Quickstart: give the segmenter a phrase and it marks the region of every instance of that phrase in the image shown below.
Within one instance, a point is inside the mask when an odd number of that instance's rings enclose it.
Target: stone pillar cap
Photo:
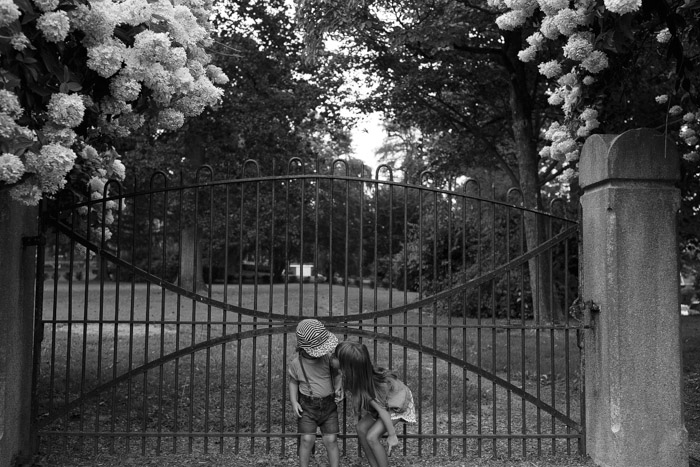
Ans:
[[[597,134],[589,137],[582,148],[579,166],[579,184],[583,188],[611,179],[624,180],[649,180],[675,182],[680,179],[680,162],[674,142],[665,138],[663,134],[649,128],[642,128],[627,131],[619,135],[605,134]]]

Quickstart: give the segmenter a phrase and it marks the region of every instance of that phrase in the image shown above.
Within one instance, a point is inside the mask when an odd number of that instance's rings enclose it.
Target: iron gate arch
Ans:
[[[43,216],[49,231],[46,252],[43,322],[38,324],[44,335],[34,401],[38,416],[34,426],[46,450],[78,445],[95,451],[136,450],[143,452],[243,449],[288,452],[296,441],[296,427],[288,406],[285,364],[292,356],[296,322],[307,316],[319,317],[337,335],[366,342],[378,364],[396,369],[413,389],[419,422],[401,433],[404,452],[456,455],[528,455],[549,452],[583,453],[585,429],[579,336],[582,324],[565,312],[577,289],[577,221],[551,212],[566,205],[555,199],[546,213],[524,209],[519,190],[492,190],[488,199],[475,179],[464,179],[458,189],[427,184],[432,174],[421,173],[418,185],[395,180],[390,168],[381,165],[372,176],[363,167],[356,176],[345,161],[333,160],[327,169],[306,173],[301,159],[291,159],[285,173],[261,176],[257,161],[245,161],[240,177],[216,179],[210,166],[197,171],[194,182],[171,185],[168,174],[155,171],[148,186],[127,192],[115,181],[90,200],[60,200]],[[342,448],[352,449],[356,439],[342,407]],[[539,244],[526,247],[527,222],[536,222]]]

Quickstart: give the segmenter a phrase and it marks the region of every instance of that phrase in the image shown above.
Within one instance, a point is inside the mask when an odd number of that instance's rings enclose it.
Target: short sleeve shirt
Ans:
[[[299,384],[299,391],[306,396],[321,397],[325,397],[334,393],[334,386],[332,385],[330,367],[330,358],[328,355],[315,359],[304,358],[298,354],[288,365],[288,373],[291,379],[295,381]],[[302,357],[304,368],[308,377],[308,385],[299,361]]]

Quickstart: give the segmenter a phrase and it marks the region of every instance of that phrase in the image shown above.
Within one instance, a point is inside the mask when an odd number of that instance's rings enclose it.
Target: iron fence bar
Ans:
[[[556,409],[556,398],[555,394],[556,388],[556,376],[554,364],[555,364],[554,339],[554,330],[549,330],[550,346],[549,350],[550,354],[550,376],[549,380],[550,388],[550,404]],[[547,251],[547,260],[549,265],[548,272],[548,281],[550,285],[549,296],[549,307],[553,316],[558,309],[555,309],[554,280],[553,271],[554,267],[552,250]],[[546,220],[547,224],[547,238],[551,237],[553,231],[552,218]],[[551,429],[553,433],[556,429],[555,418],[550,416]],[[551,451],[553,455],[556,453],[556,440],[552,440]]]
[[[421,308],[431,304],[435,300],[440,300],[459,293],[465,289],[475,288],[503,274],[508,270],[525,263],[539,253],[569,237],[576,231],[576,227],[571,227],[514,260],[476,278],[469,280],[458,286],[392,309],[380,310],[363,314],[363,319],[371,319],[386,316],[390,314]],[[59,221],[56,225],[67,235],[72,237],[88,249],[93,250],[106,257],[112,262],[120,264],[130,269],[134,274],[144,278],[147,282],[159,285],[171,291],[205,304],[209,303],[213,306],[225,310],[265,319],[269,317],[268,313],[251,310],[229,304],[225,304],[219,300],[209,299],[192,291],[188,291],[119,258],[109,252],[90,243],[85,239],[65,228]],[[343,320],[344,316],[329,316],[326,320],[330,322],[337,322]],[[273,318],[278,319],[285,316],[274,313]],[[242,292],[240,287],[239,298]],[[239,287],[243,285],[239,282]]]
[[[230,227],[230,184],[225,185],[224,204],[224,277],[223,302],[228,304],[229,268],[229,249]],[[222,345],[221,350],[221,358],[220,393],[220,398],[221,402],[219,410],[219,420],[220,432],[224,432],[225,421],[226,393],[225,389],[226,385],[226,373],[227,367],[226,360],[226,345]],[[224,437],[219,437],[219,452],[223,454],[225,450],[225,444]],[[227,334],[227,330],[228,320],[224,319],[222,323],[222,331],[224,335]],[[227,167],[227,177],[231,175],[228,172],[231,167]]]
[[[162,191],[172,191],[184,189],[193,189],[230,184],[240,184],[261,181],[319,179],[325,179],[355,181],[370,183],[375,183],[376,179],[353,175],[339,175],[314,173],[308,174],[307,173],[295,174],[276,175],[229,179],[211,180],[207,182],[195,181],[194,184],[164,187],[151,190],[134,191],[126,196],[141,196]],[[505,201],[470,195],[434,187],[418,186],[391,180],[382,180],[382,183],[387,185],[406,186],[412,188],[419,188],[423,191],[436,192],[446,195],[455,195],[466,196],[476,200],[498,205],[504,205],[546,217],[558,217],[551,213],[540,209],[512,206]],[[97,203],[94,201],[85,201],[70,205],[76,208]],[[118,200],[118,196],[105,197],[105,201]],[[562,219],[567,222],[576,223],[574,220]],[[296,156],[291,162],[301,161]],[[339,159],[334,162],[346,162]]]
[[[519,266],[520,270],[520,281],[521,299],[520,308],[521,324],[525,326],[525,305],[526,299],[525,288],[526,284],[525,275],[525,262]],[[525,228],[526,216],[521,212],[519,227],[519,254],[523,254],[526,249],[526,235]],[[526,383],[525,348],[525,330],[521,329],[521,386],[526,388]],[[527,433],[527,424],[526,419],[527,410],[525,401],[521,399],[521,432]],[[524,458],[527,454],[527,441],[523,437],[522,446],[522,455]],[[521,202],[525,205],[524,195]],[[535,304],[533,299],[533,314]]]
[[[208,276],[207,296],[210,301],[212,297],[213,263],[213,242],[214,220],[214,187],[209,187],[209,222],[208,226],[209,230],[208,247]],[[210,417],[209,417],[211,377],[211,350],[209,347],[206,352],[205,373],[205,397],[204,406],[205,404],[204,419],[205,431],[209,431],[209,426]],[[211,340],[212,324],[212,306],[209,302],[207,305],[207,317],[206,332],[207,340]],[[209,439],[208,437],[204,439],[204,452],[208,453],[209,447],[208,443]],[[164,339],[164,333],[161,333],[161,339]],[[163,367],[161,366],[161,372]]]
[[[497,205],[491,205],[491,212],[492,216],[491,221],[491,265],[492,269],[496,267],[496,219],[497,215],[496,211]],[[496,384],[493,380],[491,383],[492,401],[492,431],[495,435],[497,431],[497,388]],[[495,278],[490,281],[491,307],[491,320],[494,327],[496,323],[496,285]],[[491,369],[494,374],[496,373],[496,361],[497,357],[496,352],[496,329],[492,327],[491,332]],[[496,439],[493,439],[492,445],[493,453],[497,456],[498,448]],[[492,183],[491,190],[491,197],[495,200],[495,184]]]
[[[37,221],[36,230],[39,240],[36,246],[34,275],[35,279],[34,292],[35,296],[34,309],[33,343],[32,368],[30,388],[31,399],[29,428],[30,432],[30,442],[35,446],[38,440],[36,426],[36,421],[38,417],[37,390],[41,365],[41,343],[44,337],[43,310],[46,251],[45,235],[46,231],[43,220],[46,207],[45,203],[40,202],[39,210],[40,214]],[[55,327],[52,331],[52,340],[50,380],[50,387],[53,387],[54,377],[53,363],[55,358]],[[54,391],[50,391],[49,405],[52,405]],[[58,272],[57,257],[54,263],[54,273]],[[55,317],[56,309],[54,304],[53,312]]]
[[[438,249],[437,239],[438,235],[438,219],[439,208],[438,204],[437,193],[433,192],[433,210],[434,214],[433,219],[432,248],[432,253],[433,259],[432,263],[434,281],[437,281],[439,274],[437,263]],[[432,372],[432,382],[433,388],[437,388],[437,358],[433,355],[432,360],[433,371]],[[433,421],[433,433],[437,433],[437,398],[433,397]],[[432,333],[432,345],[437,348],[437,329],[433,326]],[[433,325],[437,323],[437,300],[433,304]],[[437,455],[437,440],[433,440],[433,455]]]
[[[447,246],[448,244],[447,272],[446,276],[449,284],[453,285],[452,255],[452,240],[453,225],[452,221],[453,205],[453,196],[448,197],[447,222]],[[447,372],[447,385],[448,389],[447,398],[447,405],[450,409],[447,414],[448,420],[448,434],[452,433],[452,368],[451,363],[448,363]],[[447,344],[448,355],[452,356],[452,330],[451,326],[452,322],[452,302],[460,297],[451,297],[448,301],[447,305],[448,313]],[[448,438],[448,455],[452,456],[452,439]]]
[[[419,217],[418,221],[419,229],[419,233],[418,254],[422,256],[424,249],[424,216],[423,193],[422,189],[419,193],[419,205],[418,209]],[[418,397],[422,402],[423,390],[423,354],[419,352],[418,359]],[[418,277],[418,287],[419,299],[423,299],[423,289],[424,285],[423,274],[423,268],[419,268]],[[423,327],[418,327],[418,343],[422,348],[423,342]],[[421,306],[418,310],[418,321],[419,325],[423,325],[423,309]],[[418,431],[423,433],[423,419],[422,414],[418,416]],[[418,457],[422,456],[422,438],[418,443]],[[421,173],[421,184],[423,177]]]
[[[467,243],[466,237],[467,237],[468,214],[467,209],[467,199],[461,196],[462,204],[462,238],[461,249],[462,251],[460,275],[464,275],[466,279],[467,251],[466,247]],[[463,291],[461,298],[462,316],[462,360],[467,361],[467,333],[465,328],[467,317],[467,292]],[[466,369],[463,369],[462,374],[463,381],[462,388],[462,421],[467,419],[467,377]],[[467,451],[467,443],[465,438],[462,438],[462,455],[465,456]],[[462,435],[466,434],[467,423],[462,422]],[[466,190],[467,184],[465,182],[464,189]]]
[[[132,274],[131,279],[131,287],[129,317],[131,321],[129,325],[128,352],[128,371],[131,372],[133,368],[134,333],[135,305],[135,278]],[[132,203],[133,214],[132,219],[131,254],[132,259],[136,257],[136,238],[137,226],[136,222],[137,218],[137,202],[138,198],[134,197]],[[132,381],[129,377],[127,387],[127,415],[126,426],[127,431],[131,431],[132,417],[131,419],[132,396]],[[130,454],[131,446],[130,439],[126,440],[126,452]]]
[[[528,325],[525,319],[525,301],[521,300],[521,307],[522,322],[524,326],[517,326],[511,322],[510,297],[508,293],[503,300],[506,302],[505,323],[501,323],[496,317],[497,297],[495,287],[497,279],[506,283],[510,291],[511,275],[516,268],[520,268],[523,272],[529,260],[533,260],[534,262],[546,261],[548,259],[551,261],[553,254],[540,244],[539,251],[528,251],[528,257],[520,257],[515,260],[511,256],[509,247],[510,237],[506,234],[506,265],[499,267],[499,272],[489,271],[489,278],[476,277],[468,282],[469,287],[461,284],[458,287],[453,287],[453,265],[451,256],[447,257],[447,271],[444,264],[437,264],[438,246],[442,246],[444,239],[439,242],[437,236],[443,228],[447,228],[447,249],[450,250],[454,228],[452,216],[454,216],[451,195],[440,203],[438,201],[439,194],[445,191],[422,188],[417,188],[420,198],[418,244],[422,256],[424,248],[432,249],[433,259],[431,267],[432,271],[419,269],[419,281],[418,301],[408,303],[408,287],[404,287],[404,305],[395,306],[392,300],[392,289],[389,290],[389,304],[387,309],[379,310],[378,304],[379,274],[378,273],[379,242],[383,234],[380,232],[379,219],[382,217],[380,211],[380,181],[374,179],[367,180],[348,177],[346,181],[346,213],[351,209],[350,185],[354,179],[358,188],[357,193],[360,195],[359,205],[353,201],[360,213],[359,222],[354,228],[359,229],[361,241],[367,236],[368,244],[374,239],[374,245],[367,245],[364,250],[361,243],[356,253],[361,259],[358,272],[359,272],[360,288],[357,292],[360,298],[360,304],[363,303],[363,295],[366,293],[362,286],[366,274],[372,275],[374,284],[373,312],[364,313],[364,308],[361,306],[358,313],[349,315],[348,304],[349,300],[345,299],[343,315],[333,316],[332,299],[329,299],[329,329],[342,330],[346,334],[352,334],[365,339],[374,339],[374,353],[376,355],[378,342],[383,341],[389,345],[390,367],[393,356],[392,346],[400,345],[404,352],[403,372],[406,375],[407,350],[416,350],[419,360],[419,374],[422,368],[422,357],[433,358],[432,390],[436,396],[437,382],[438,360],[447,364],[447,391],[448,406],[450,406],[452,397],[452,365],[461,366],[465,377],[467,372],[472,370],[467,362],[466,343],[468,341],[466,332],[470,329],[476,330],[477,334],[490,330],[492,351],[491,354],[492,361],[490,365],[486,361],[481,359],[481,353],[487,351],[481,347],[488,344],[488,340],[479,343],[477,351],[479,354],[479,365],[472,365],[477,371],[474,372],[480,383],[483,377],[485,381],[491,381],[492,395],[492,433],[484,433],[483,426],[488,426],[488,420],[480,420],[476,434],[467,434],[467,437],[463,438],[463,451],[466,452],[466,439],[475,439],[481,453],[482,442],[492,439],[494,454],[502,444],[497,444],[497,439],[507,439],[510,456],[510,444],[513,439],[523,438],[523,451],[525,449],[528,439],[537,439],[539,452],[543,439],[552,438],[552,452],[557,452],[557,444],[554,439],[567,439],[567,445],[570,445],[570,440],[577,438],[580,440],[583,432],[583,425],[578,427],[582,431],[569,437],[560,435],[559,433],[545,434],[539,426],[536,433],[521,433],[520,436],[510,436],[512,433],[502,434],[497,432],[497,416],[502,412],[496,409],[503,404],[498,404],[499,396],[495,390],[504,388],[507,396],[506,413],[510,431],[510,400],[513,395],[519,395],[518,392],[509,387],[507,385],[513,386],[509,364],[503,379],[496,375],[496,355],[495,348],[499,341],[496,333],[500,329],[506,331],[506,343],[508,348],[506,358],[510,362],[510,350],[511,329],[520,329],[522,333],[523,356],[525,355],[525,346],[524,347],[527,329],[532,329],[535,332],[535,344],[539,351],[536,360],[538,365],[546,367],[545,359],[548,346],[550,355],[550,370],[553,378],[556,369],[553,356],[555,331],[564,330],[564,341],[568,343],[569,329],[581,330],[583,327],[581,325],[569,326],[567,316],[564,323],[548,323],[541,320],[539,311],[534,325]],[[98,353],[97,366],[98,386],[102,391],[109,391],[114,395],[118,384],[127,382],[131,393],[134,379],[140,371],[144,373],[144,385],[145,389],[150,384],[147,372],[158,367],[160,376],[158,386],[158,417],[155,427],[157,432],[162,432],[163,434],[157,434],[155,444],[160,452],[160,441],[164,435],[173,437],[173,451],[177,446],[177,437],[180,435],[172,433],[178,433],[179,424],[174,425],[175,431],[163,431],[163,375],[165,364],[173,360],[177,369],[178,362],[189,353],[193,363],[195,352],[206,350],[206,367],[205,424],[204,429],[200,431],[205,434],[190,436],[189,444],[191,453],[193,438],[204,436],[204,446],[207,449],[208,439],[221,435],[220,439],[222,452],[224,438],[228,439],[231,435],[223,435],[227,431],[224,428],[223,417],[221,421],[221,430],[210,430],[208,421],[209,412],[211,409],[209,401],[210,378],[211,376],[211,349],[214,345],[221,345],[222,361],[226,357],[226,346],[236,340],[240,349],[242,340],[249,338],[238,336],[236,339],[230,339],[226,333],[226,325],[238,324],[239,334],[250,331],[243,331],[247,326],[251,326],[255,332],[261,331],[260,333],[248,336],[253,343],[253,358],[251,359],[253,380],[256,380],[256,366],[254,360],[257,354],[255,343],[257,338],[267,334],[267,346],[268,355],[271,354],[272,334],[282,333],[284,339],[284,352],[286,352],[287,333],[274,328],[278,323],[291,329],[298,319],[287,315],[286,311],[282,314],[273,313],[272,293],[274,289],[272,282],[270,285],[271,297],[267,304],[268,311],[258,311],[258,265],[263,259],[261,255],[259,220],[261,215],[260,186],[262,179],[255,179],[256,189],[255,215],[255,231],[258,233],[255,245],[255,277],[252,289],[253,290],[253,309],[242,308],[242,274],[239,274],[239,306],[232,306],[228,302],[227,272],[225,270],[224,299],[223,302],[213,299],[212,277],[212,254],[214,248],[211,234],[208,242],[209,256],[209,288],[205,297],[195,291],[188,292],[188,295],[178,293],[182,289],[181,284],[174,285],[157,276],[150,264],[151,249],[158,247],[147,245],[147,251],[149,252],[147,262],[150,263],[144,272],[124,259],[118,251],[116,254],[105,245],[105,240],[99,243],[91,241],[89,232],[84,236],[76,228],[71,231],[68,237],[73,245],[85,245],[88,256],[96,252],[101,259],[100,272],[104,272],[110,261],[120,272],[131,272],[132,282],[132,297],[131,315],[134,316],[135,308],[133,304],[136,278],[145,279],[148,299],[146,300],[146,320],[132,320],[127,323],[119,318],[119,296],[120,288],[117,283],[115,293],[117,296],[113,321],[114,333],[111,334],[114,341],[115,356],[120,331],[120,323],[130,324],[130,361],[136,357],[133,354],[134,338],[134,326],[145,325],[146,328],[152,326],[160,327],[160,351],[159,358],[151,361],[148,351],[144,353],[144,365],[158,364],[145,369],[140,367],[134,374],[131,371],[134,368],[130,362],[130,374],[122,375],[121,381],[110,386],[102,380],[102,354],[104,353],[104,345],[108,345],[103,339],[109,339],[109,335],[103,332],[105,309],[104,308],[105,279],[104,274],[101,274],[99,291],[100,308],[98,313],[98,319],[89,318],[84,312],[83,321],[67,320],[58,319],[58,316],[45,322],[46,325],[52,325],[52,335],[57,335],[59,324],[67,323],[71,330],[76,326],[82,325],[83,345],[85,345],[85,334],[89,324],[96,324],[98,328]],[[442,301],[449,311],[457,300],[466,300],[468,290],[476,289],[477,299],[477,317],[474,325],[467,322],[467,313],[463,313],[462,323],[454,323],[453,318],[449,312],[446,318],[447,324],[437,323],[438,300]],[[164,319],[165,293],[166,291],[177,293],[178,313],[179,314],[179,302],[183,296],[192,299],[192,321],[181,321],[178,319],[172,322]],[[529,397],[535,398],[532,394],[523,396],[523,412],[527,403],[534,403],[539,417],[543,414],[549,414],[552,420],[551,430],[556,431],[555,420],[561,420],[560,415],[570,420],[569,400],[563,415],[557,407],[560,405],[554,395],[558,386],[554,383],[549,387],[551,400],[549,404],[540,399],[537,403],[530,400]],[[186,351],[188,348],[179,348],[181,334],[178,327],[190,325],[192,330],[192,346],[189,347],[189,352],[174,356],[171,354],[165,355],[164,332],[170,323],[175,325],[177,331],[175,340],[178,351]],[[493,205],[490,244],[479,236],[477,252],[479,258],[477,268],[480,271],[486,268],[484,255],[488,258],[488,244],[491,249],[491,266],[496,266],[496,250],[501,244],[497,242],[494,228],[497,224],[496,219],[501,219],[496,212],[497,206]],[[452,413],[448,414],[447,434],[437,433],[437,405],[434,399],[432,402],[433,407],[432,421],[433,421],[432,433],[422,434],[415,437],[428,439],[435,434],[437,437],[433,437],[433,454],[437,452],[437,439],[447,439],[448,451],[451,453],[452,440],[460,438],[451,430]],[[388,230],[388,242],[389,258],[393,258],[393,189],[397,186],[402,186],[406,194],[403,202],[404,207],[404,225],[408,222],[407,201],[409,188],[401,184],[389,185],[389,198],[390,200],[388,217],[390,228]],[[320,214],[317,209],[309,222],[313,222],[314,265],[317,269],[319,264],[320,244]],[[160,320],[152,319],[150,309],[152,286],[161,285],[161,307]],[[452,354],[453,329],[463,328],[463,358],[460,361],[459,356]],[[195,199],[199,195],[199,188],[208,191],[210,195],[209,225],[211,226],[214,218],[213,192],[216,185],[207,183],[197,185],[195,189]],[[394,334],[394,328],[402,328],[405,340],[408,339],[408,331],[410,327],[419,333],[419,345],[412,343],[409,346]],[[214,321],[212,318],[212,307],[218,307],[219,303],[223,303],[224,307],[220,309],[224,316],[231,316],[230,313],[238,313],[238,321],[233,323],[227,318],[220,321]],[[267,432],[259,435],[266,438],[266,446],[269,452],[271,438],[278,435],[270,433],[271,426],[270,403],[271,394],[268,390],[267,424]],[[101,416],[99,406],[89,401],[90,398],[80,398],[75,406],[83,411],[96,407],[98,422]],[[321,177],[308,177],[310,184],[313,185],[316,207],[320,207]],[[224,338],[219,344],[211,344],[219,337],[212,339],[212,326],[222,324],[224,328]],[[448,288],[429,297],[425,292],[435,288],[436,280],[447,280]],[[207,307],[207,323],[202,323],[195,314],[198,303]],[[312,287],[313,289],[314,316],[318,315],[319,288],[317,280]],[[539,376],[542,376],[542,369],[537,370],[536,388],[539,396],[544,396],[546,399],[546,390],[542,389],[542,381]],[[204,324],[207,326],[206,341],[197,342],[196,331]],[[151,446],[150,441],[146,443],[146,437],[141,433],[127,430],[127,432],[134,433],[130,438],[141,438],[142,453],[147,445]],[[348,220],[344,226],[346,233],[345,244],[346,252],[350,251],[350,237],[351,225]],[[402,280],[407,284],[408,281],[407,256],[407,249],[403,249],[404,259],[402,267],[405,275]],[[251,436],[250,432],[243,433],[241,429],[236,430],[241,436],[251,438],[251,452],[255,452],[255,438],[259,436]],[[424,344],[423,331],[432,330],[432,348]],[[408,324],[408,311],[417,310],[418,324]],[[434,312],[433,319],[426,322],[421,312],[427,308]],[[310,228],[303,214],[300,218],[301,233]],[[82,439],[88,439],[94,435],[85,432],[82,420],[79,422]],[[224,414],[223,407],[224,406],[223,382],[225,381],[223,365],[222,367],[221,413]],[[274,238],[274,200],[272,204],[272,223],[270,224],[270,238]],[[569,388],[568,370],[569,351],[567,345],[565,350],[567,379],[565,383]],[[162,231],[163,242],[160,253],[163,259],[165,251],[166,227]],[[395,314],[404,313],[403,323],[395,323],[392,321]],[[150,344],[150,333],[147,331],[144,338],[144,347],[147,349]],[[155,205],[154,197],[155,189],[150,192],[149,210]],[[438,345],[439,336],[447,335],[447,347],[440,349],[444,345],[442,340],[440,345]],[[251,413],[252,433],[257,433],[254,426],[259,420]],[[329,297],[333,296],[332,274],[329,273]],[[478,216],[481,219],[484,206],[480,200],[475,201],[479,206]],[[427,211],[432,205],[434,213],[433,222],[431,224]],[[388,268],[389,284],[393,284],[393,267]],[[271,366],[268,365],[267,385],[271,387]],[[418,388],[419,392],[423,392],[423,377],[419,375]],[[569,232],[569,235],[561,235],[559,241],[567,241],[573,228],[564,231]],[[347,253],[345,262],[346,280],[348,278],[349,262]],[[550,346],[545,345],[541,342],[541,336],[545,338],[549,335]],[[552,291],[549,291],[548,301],[551,309],[554,296]],[[298,318],[303,316],[304,304],[303,297],[300,301],[300,313]],[[403,230],[405,245],[409,245],[407,228]],[[486,292],[486,298],[482,297],[482,287],[485,292],[488,283],[492,293]],[[163,191],[164,207],[167,205],[168,191]],[[102,208],[104,214],[106,199],[101,200],[101,206],[94,206],[94,208]],[[299,247],[303,256],[304,249],[309,246],[302,241]],[[365,329],[364,322],[372,320],[372,328]],[[194,379],[190,377],[190,394],[193,394]],[[371,190],[374,189],[374,197],[372,199],[364,199],[363,194],[371,196]],[[97,388],[84,387],[81,392],[86,393],[88,389],[90,393]],[[462,250],[463,264],[466,264],[466,248]],[[551,238],[547,240],[549,247],[558,243]],[[132,236],[132,253],[135,252],[135,235]],[[115,432],[114,421],[112,416],[111,426],[108,431]],[[161,276],[165,276],[163,270],[165,261],[161,259]],[[83,351],[83,366],[82,371],[86,368],[86,356]],[[88,289],[89,284],[85,283],[85,297],[90,293]],[[565,302],[568,291],[566,290],[566,280],[568,280],[568,275],[565,274]],[[566,427],[566,433],[561,434],[571,435],[571,426]],[[113,359],[112,375],[116,374],[116,366]],[[479,406],[481,405],[482,391],[478,391]],[[241,232],[243,231],[243,210],[241,210]],[[137,233],[135,215],[133,225],[134,234]],[[553,269],[547,270],[551,283]],[[238,388],[237,403],[240,404],[241,394]],[[87,277],[92,273],[89,263],[87,268]],[[110,445],[113,446],[116,437],[110,437]],[[333,231],[329,234],[329,245],[333,239]],[[251,318],[251,321],[243,321],[241,318],[244,316]],[[288,438],[295,435],[289,433],[280,437]],[[304,294],[304,287],[300,284],[300,295]],[[71,397],[67,390],[65,396],[67,402]],[[255,393],[256,385],[252,383],[251,392]],[[388,323],[379,321],[380,318],[388,318]],[[243,251],[243,239],[239,246],[239,251]],[[433,242],[430,242],[430,232],[432,227]],[[195,237],[200,235],[199,229],[195,229]],[[566,242],[562,248],[567,252],[568,244]],[[525,274],[520,274],[520,281],[524,281]],[[345,296],[348,297],[348,288],[345,284]],[[491,321],[486,313],[490,307]],[[96,450],[99,442],[95,438],[94,444]],[[482,226],[481,220],[477,225],[480,232]],[[95,423],[94,426],[99,431],[100,423]],[[186,433],[197,433],[196,429],[187,431]],[[521,391],[527,390],[524,383],[520,389]],[[510,208],[506,208],[507,216],[510,216]],[[270,261],[277,256],[270,253]],[[372,254],[373,261],[371,268],[369,263]],[[463,420],[466,420],[466,408],[464,410]],[[306,191],[302,187],[302,200]],[[229,185],[226,185],[228,202]],[[565,253],[565,270],[568,260]],[[351,321],[355,321],[354,325],[358,328],[354,330]],[[224,269],[228,267],[228,260],[226,259]],[[386,335],[378,332],[381,330],[389,333]],[[523,426],[528,429],[523,416]],[[468,200],[461,196],[460,199],[464,200],[465,205]],[[54,420],[61,417],[55,417],[55,413],[51,414]],[[482,310],[490,299],[490,305]],[[120,248],[120,242],[117,241],[117,250]],[[301,210],[303,211],[305,206],[302,201]],[[104,226],[102,231],[102,239],[104,240]],[[180,199],[183,195],[183,190],[180,190]],[[182,248],[182,240],[178,246],[179,249]],[[483,363],[489,369],[481,368]],[[282,442],[282,450],[285,449],[285,443]],[[447,211],[443,212],[441,207],[444,206]],[[153,218],[152,213],[149,214],[149,220]],[[114,407],[115,401],[113,397],[111,401]],[[333,216],[329,216],[330,222],[333,221]],[[463,431],[466,429],[466,423],[463,424]],[[57,237],[63,230],[57,231]],[[300,259],[300,264],[303,264],[303,257]],[[287,424],[283,422],[283,431]],[[149,424],[149,429],[153,428],[153,424]],[[407,443],[404,441],[404,453]],[[506,383],[506,386],[502,386],[501,381]],[[180,212],[182,212],[182,203],[180,204]],[[332,262],[329,271],[333,270]],[[128,449],[129,441],[125,440]],[[466,224],[466,208],[464,220]],[[144,417],[148,416],[144,409]],[[264,330],[259,328],[262,323]],[[72,331],[68,333],[69,336],[74,333]],[[530,340],[531,336],[528,333],[527,337]],[[422,445],[419,440],[419,450]],[[273,265],[271,267],[271,272],[274,271]],[[199,221],[195,218],[195,225]],[[238,352],[239,359],[242,352]],[[131,414],[126,416],[130,420]],[[431,254],[430,250],[424,253]],[[189,375],[192,376],[192,367]],[[494,380],[493,377],[499,378],[499,380]],[[147,395],[144,393],[144,402]],[[50,396],[50,400],[53,401],[53,396]],[[175,413],[179,404],[176,404]],[[190,426],[193,427],[190,417]],[[366,269],[364,263],[368,262]],[[374,233],[369,229],[374,228]],[[288,212],[290,204],[287,204]],[[355,247],[351,247],[354,253]],[[181,277],[178,275],[178,283]],[[576,429],[576,421],[573,426]],[[71,427],[77,424],[71,423]],[[497,435],[498,438],[489,435]],[[549,225],[551,231],[551,220]],[[464,395],[464,384],[462,389]],[[225,254],[228,254],[228,247]],[[199,208],[194,211],[199,212]],[[250,221],[246,227],[250,226]],[[287,302],[285,297],[285,307]],[[240,371],[236,372],[240,376]],[[73,405],[76,401],[71,401]],[[149,224],[149,230],[152,226]],[[225,243],[228,244],[228,238]],[[191,348],[197,346],[197,349]],[[237,367],[240,370],[240,364]],[[136,203],[135,197],[133,202]]]
[[[477,249],[477,276],[482,277],[482,256],[483,252],[482,237],[481,233],[482,229],[482,203],[478,199],[476,204],[477,216],[478,234]],[[477,431],[479,435],[483,434],[482,426],[483,422],[482,409],[482,380],[481,375],[477,375]],[[482,367],[482,329],[480,326],[477,330],[477,363],[478,367]],[[482,302],[481,283],[476,287],[477,293],[477,320],[478,324],[482,325]],[[482,457],[482,436],[477,439],[477,456]]]
[[[275,199],[275,183],[271,183],[270,212],[270,235],[269,254],[268,258],[270,275],[269,276],[269,293],[268,308],[270,316],[273,312],[274,280],[274,256],[275,220]],[[268,357],[267,374],[267,381],[268,387],[271,387],[272,375],[272,366],[271,362],[273,353],[272,341],[272,337],[268,336],[268,342],[267,353]],[[271,421],[272,391],[268,389],[267,396],[267,433],[272,431]],[[266,445],[266,452],[269,452],[271,448],[271,438],[267,438]],[[283,361],[286,361],[286,346],[285,344],[284,351]],[[273,327],[268,321],[268,329]],[[224,405],[222,400],[222,406]]]
[[[259,224],[260,194],[260,189],[259,182],[254,182],[255,196],[255,218],[254,231],[256,232],[254,243],[255,270],[253,300],[255,309],[257,309],[258,299],[258,261],[260,249],[260,243],[259,236],[260,228]],[[250,421],[251,431],[255,431],[256,425],[256,421],[255,412],[252,408],[256,407],[257,393],[257,338],[254,334],[252,341],[252,351],[251,362],[252,376],[250,398]],[[255,453],[255,440],[251,437],[250,444],[250,453]],[[253,316],[254,322],[252,329],[257,330],[257,317]],[[302,208],[304,204],[302,199]]]

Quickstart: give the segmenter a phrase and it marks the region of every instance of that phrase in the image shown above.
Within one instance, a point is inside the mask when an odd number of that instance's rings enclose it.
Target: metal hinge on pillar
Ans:
[[[22,237],[22,245],[23,249],[32,246],[44,246],[46,243],[46,239],[44,235],[39,235],[35,236],[26,236]]]
[[[591,300],[584,301],[578,296],[569,308],[569,315],[575,320],[580,323],[585,327],[591,327],[594,315],[600,313],[600,307]]]

